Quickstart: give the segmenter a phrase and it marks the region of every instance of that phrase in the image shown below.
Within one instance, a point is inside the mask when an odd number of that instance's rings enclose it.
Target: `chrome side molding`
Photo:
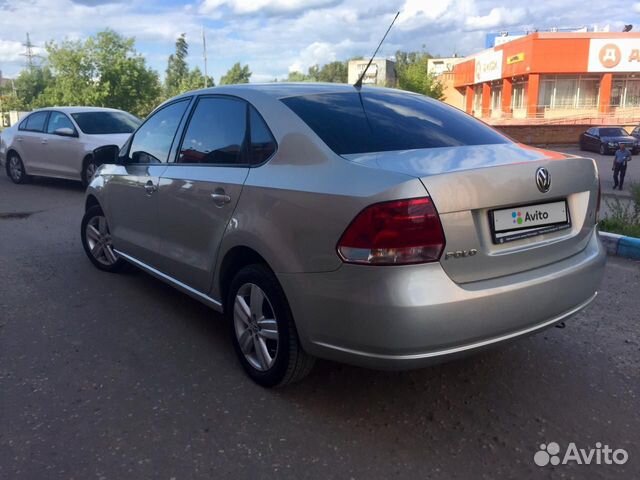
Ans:
[[[117,255],[121,256],[122,258],[140,268],[155,277],[170,284],[193,298],[202,302],[219,312],[223,311],[222,303],[215,299],[162,272],[131,256],[118,250],[114,249]]]

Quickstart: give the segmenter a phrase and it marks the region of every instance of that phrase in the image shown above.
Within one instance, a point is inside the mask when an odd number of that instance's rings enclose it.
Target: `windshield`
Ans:
[[[362,153],[471,145],[509,143],[508,138],[457,109],[426,97],[393,90],[366,90],[362,91],[361,96],[357,91],[341,93],[321,94],[284,98],[280,100],[297,114],[333,151],[341,155]]]
[[[624,129],[620,128],[604,128],[600,129],[600,135],[603,136],[628,136],[628,134]]]
[[[71,113],[71,115],[83,133],[91,135],[106,134],[124,134],[131,133],[140,125],[141,120],[134,116],[125,112],[98,111],[94,112]]]

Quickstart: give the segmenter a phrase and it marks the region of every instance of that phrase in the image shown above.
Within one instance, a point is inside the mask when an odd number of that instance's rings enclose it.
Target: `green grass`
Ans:
[[[627,236],[636,237],[640,238],[640,224],[631,224],[625,223],[619,219],[605,218],[599,222],[600,230],[606,232],[619,234]]]
[[[640,183],[631,184],[632,202],[625,202],[616,197],[604,200],[610,214],[599,222],[599,226],[601,231],[635,237],[640,237]]]

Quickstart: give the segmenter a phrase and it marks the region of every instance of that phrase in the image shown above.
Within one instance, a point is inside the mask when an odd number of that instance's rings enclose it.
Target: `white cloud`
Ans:
[[[25,59],[21,55],[25,50],[21,42],[8,40],[0,40],[0,62],[13,62]]]
[[[482,30],[494,29],[500,27],[520,24],[525,19],[527,11],[523,8],[514,8],[508,9],[504,7],[497,7],[491,9],[487,15],[481,15],[468,17],[465,22],[465,24],[469,29]]]
[[[25,63],[22,44],[30,31],[32,41],[41,48],[48,40],[83,39],[105,28],[111,28],[127,36],[135,36],[137,49],[145,54],[150,65],[160,72],[165,72],[167,55],[173,52],[175,38],[184,31],[190,46],[189,62],[202,68],[201,27],[206,26],[209,58],[209,72],[217,79],[237,61],[249,65],[255,81],[286,77],[291,68],[305,71],[311,65],[371,54],[397,11],[402,11],[378,56],[390,57],[398,50],[426,50],[433,54],[449,55],[455,52],[463,55],[482,50],[486,33],[508,28],[512,31],[533,27],[541,28],[601,24],[620,25],[631,22],[629,3],[619,0],[601,0],[598,9],[586,8],[584,0],[564,0],[560,3],[522,0],[362,0],[190,0],[172,5],[180,0],[116,0],[0,0],[0,67],[7,76],[14,75]],[[632,0],[632,11],[640,12],[640,1]]]
[[[201,13],[213,13],[221,7],[226,6],[233,12],[240,15],[254,13],[261,11],[274,14],[285,13],[294,13],[314,8],[324,7],[338,3],[336,0],[204,0],[201,6]]]

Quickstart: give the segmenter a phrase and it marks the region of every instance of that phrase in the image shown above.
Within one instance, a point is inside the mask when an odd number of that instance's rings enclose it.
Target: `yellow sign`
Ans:
[[[519,53],[511,56],[507,58],[507,64],[512,64],[524,61],[525,57],[524,51]]]

